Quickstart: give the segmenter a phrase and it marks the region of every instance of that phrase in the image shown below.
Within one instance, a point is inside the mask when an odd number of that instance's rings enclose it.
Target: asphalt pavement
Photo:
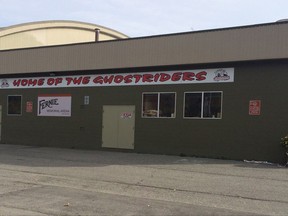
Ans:
[[[39,147],[12,145],[6,145],[0,144],[0,216],[22,216],[95,215],[149,215],[177,215],[181,216],[190,215],[222,215],[242,215],[246,216],[267,215],[288,215],[288,169],[275,164],[249,162],[173,156],[101,151],[93,151]]]

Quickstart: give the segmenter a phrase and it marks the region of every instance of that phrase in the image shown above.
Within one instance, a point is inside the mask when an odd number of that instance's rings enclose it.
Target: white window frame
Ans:
[[[23,98],[22,95],[7,95],[7,116],[22,116],[23,111],[22,113]],[[9,97],[13,97],[11,96],[20,96],[21,98],[21,113],[19,114],[9,114]]]
[[[183,110],[183,118],[186,119],[199,119],[218,120],[222,119],[223,113],[223,91],[187,91],[189,92],[184,92]],[[204,94],[206,93],[221,93],[221,108],[220,117],[204,117]],[[201,101],[201,116],[199,117],[185,117],[185,107],[186,97],[186,93],[200,93],[202,94]]]
[[[159,118],[163,119],[167,118],[168,119],[175,119],[176,117],[176,107],[177,97],[177,93],[175,92],[143,92],[142,95],[141,113],[141,117],[144,118],[155,119],[159,119]],[[173,117],[163,117],[159,116],[160,104],[160,95],[163,94],[175,94],[174,109],[174,113]],[[156,117],[144,116],[143,107],[144,99],[144,95],[146,94],[156,94],[158,95],[157,108],[157,115]]]

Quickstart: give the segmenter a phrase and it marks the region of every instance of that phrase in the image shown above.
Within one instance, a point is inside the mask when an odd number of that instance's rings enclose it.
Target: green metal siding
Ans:
[[[3,108],[2,129],[2,143],[35,145],[40,146],[53,146],[70,148],[101,149],[102,123],[102,105],[136,105],[135,132],[135,152],[196,156],[244,160],[261,160],[277,162],[283,162],[285,158],[284,151],[280,145],[280,138],[288,133],[288,117],[287,113],[288,101],[287,81],[288,77],[288,61],[271,61],[269,62],[257,62],[235,63],[235,83],[211,84],[169,85],[141,86],[80,88],[34,89],[0,90],[1,97],[0,102]],[[208,119],[183,119],[183,106],[184,94],[188,91],[223,91],[223,106],[222,119],[218,120]],[[142,92],[177,92],[176,118],[168,119],[150,119],[141,117]],[[40,117],[36,115],[37,103],[38,94],[72,94],[72,117]],[[7,95],[23,95],[22,116],[7,116]],[[249,101],[255,99],[262,100],[261,116],[248,116],[248,109]],[[33,101],[33,113],[25,113],[25,105],[27,101]],[[84,105],[84,96],[90,96],[90,105]],[[224,67],[220,63],[217,68]],[[165,70],[169,70],[168,66]]]

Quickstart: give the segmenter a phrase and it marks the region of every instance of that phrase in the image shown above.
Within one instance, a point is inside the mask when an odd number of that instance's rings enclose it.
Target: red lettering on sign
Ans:
[[[179,81],[181,78],[182,72],[176,72],[178,73],[174,73],[172,76],[171,80],[174,82]]]
[[[97,77],[93,79],[93,82],[96,84],[108,84],[106,83],[111,84],[113,82],[114,76],[115,75],[110,75],[112,76],[104,76],[106,77],[101,76],[97,76]],[[90,76],[89,79],[90,81]]]
[[[73,84],[80,85],[82,80],[82,77],[77,77],[79,78],[74,78],[73,80]]]
[[[161,73],[160,76],[160,80],[158,81],[163,82],[164,82],[170,79],[171,77],[171,75],[165,73]]]
[[[26,86],[28,84],[28,80],[26,79],[22,79],[21,84],[21,86]]]
[[[57,86],[57,85],[62,83],[63,78],[56,78],[55,81],[55,86]]]
[[[101,76],[96,76],[98,77],[94,78],[93,82],[97,84],[100,83],[98,84],[103,84],[103,77]]]
[[[196,78],[193,77],[195,77],[195,73],[191,72],[184,72],[183,75],[182,80],[185,81],[192,81]]]
[[[53,78],[49,78],[47,81],[47,85],[50,85],[48,86],[54,85],[55,81],[55,79]]]
[[[135,83],[137,83],[141,80],[142,76],[143,75],[133,75],[133,76],[135,79]]]
[[[145,82],[153,82],[153,75],[151,74],[144,74],[143,77],[142,81]]]
[[[229,80],[231,75],[231,82],[233,82],[233,69],[222,69],[223,77],[218,70],[214,69],[192,70],[188,70],[149,72],[120,73],[112,74],[87,75],[65,76],[61,76],[38,78],[12,78],[8,80],[5,79],[1,80],[1,87],[4,88],[29,88],[42,87],[64,87],[83,86],[87,85],[92,86],[102,85],[109,86],[126,85],[169,84],[179,84],[203,82],[208,83],[217,81],[224,81]],[[218,73],[216,79],[213,74],[214,72],[215,75],[216,71]]]
[[[90,80],[91,77],[87,76],[85,77],[83,77],[82,84],[86,85],[89,84]]]
[[[124,82],[127,83],[131,83],[132,81],[133,76],[132,75],[128,75],[124,77]]]
[[[20,85],[21,79],[17,79],[19,80],[14,80],[13,82],[13,86],[17,86],[18,87]]]
[[[71,83],[73,79],[69,77],[67,77],[65,78],[67,82],[67,86],[69,86]]]
[[[44,84],[44,80],[46,80],[42,78],[40,79],[22,79],[14,80],[13,82],[13,86],[19,87],[20,86],[24,87],[27,86],[42,86]]]
[[[201,81],[206,79],[207,72],[203,71],[200,72],[196,74],[196,79],[197,81]]]
[[[154,75],[154,82],[158,82],[158,81],[160,77],[160,73],[159,75],[158,73]]]
[[[122,82],[124,78],[122,75],[116,75],[114,79],[114,82],[118,84]]]
[[[29,79],[28,82],[28,86],[33,86],[37,85],[37,79]]]
[[[110,75],[112,76],[105,76],[104,79],[104,83],[109,83],[110,85],[113,81],[114,75]]]
[[[44,83],[45,79],[42,78],[38,80],[38,85],[40,86],[44,85]]]
[[[88,84],[90,80],[90,77],[85,77],[79,76],[81,77],[70,78],[72,77],[67,77],[65,78],[67,83],[67,87],[68,86],[72,84],[77,85],[85,84]],[[58,83],[56,78],[55,85],[56,85],[62,82],[62,80],[58,80]]]

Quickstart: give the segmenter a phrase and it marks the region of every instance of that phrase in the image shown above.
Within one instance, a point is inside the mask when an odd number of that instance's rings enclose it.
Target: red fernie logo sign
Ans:
[[[56,95],[50,94],[52,95],[39,95],[38,98],[38,107],[37,116],[51,116],[70,117],[71,115],[71,104],[72,96],[69,94],[54,94]]]

